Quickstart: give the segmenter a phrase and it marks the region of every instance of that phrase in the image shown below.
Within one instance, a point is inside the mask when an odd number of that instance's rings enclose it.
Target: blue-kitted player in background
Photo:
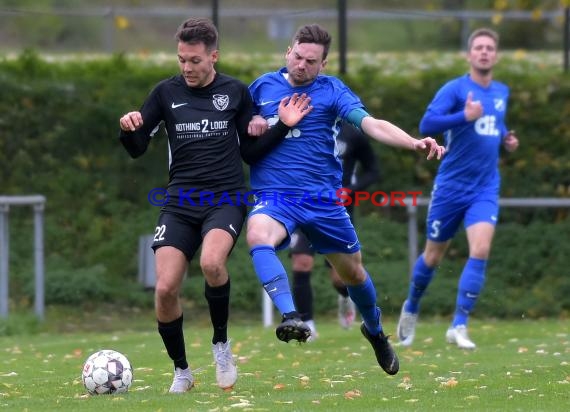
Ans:
[[[460,224],[464,221],[469,249],[469,256],[459,280],[454,318],[446,334],[446,340],[464,349],[474,349],[476,345],[467,334],[468,319],[484,285],[486,269],[499,212],[498,206],[500,183],[498,164],[501,145],[510,152],[518,148],[518,140],[513,131],[506,129],[505,118],[509,90],[506,85],[494,80],[492,70],[496,63],[499,38],[497,33],[487,28],[480,28],[469,36],[467,57],[470,65],[469,73],[448,82],[436,94],[420,123],[420,132],[425,135],[436,135],[444,132],[446,152],[435,179],[427,219],[427,239],[424,251],[418,258],[414,266],[407,299],[403,305],[397,329],[399,339],[404,346],[410,346],[414,339],[420,301]]]

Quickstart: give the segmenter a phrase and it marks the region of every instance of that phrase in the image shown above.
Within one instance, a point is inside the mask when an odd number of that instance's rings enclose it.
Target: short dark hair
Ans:
[[[473,44],[474,39],[478,37],[484,36],[489,37],[493,39],[497,49],[499,45],[499,34],[495,31],[489,28],[485,28],[480,28],[472,32],[468,39],[467,46],[467,50],[470,50]]]
[[[211,51],[218,48],[218,32],[212,21],[206,18],[198,18],[190,17],[180,25],[175,35],[175,39],[179,42],[191,44],[203,43],[206,47],[207,50]]]
[[[332,39],[331,35],[322,27],[317,24],[313,24],[309,25],[306,25],[299,28],[293,37],[292,44],[299,43],[313,43],[323,45],[324,49],[323,54],[323,61],[327,57]]]

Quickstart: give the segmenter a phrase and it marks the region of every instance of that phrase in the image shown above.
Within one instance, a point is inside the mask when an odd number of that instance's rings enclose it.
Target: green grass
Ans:
[[[400,373],[389,377],[377,366],[372,350],[357,328],[342,330],[333,319],[318,321],[319,339],[304,345],[282,343],[275,338],[273,328],[263,328],[260,321],[249,324],[231,323],[230,334],[240,373],[236,386],[230,391],[222,391],[215,386],[215,372],[210,351],[210,330],[206,321],[187,319],[185,330],[188,356],[196,378],[196,386],[188,394],[173,396],[166,392],[171,379],[171,366],[155,328],[152,315],[148,315],[146,331],[141,329],[141,319],[117,321],[102,326],[98,333],[78,332],[43,332],[36,335],[19,335],[0,338],[0,411],[225,411],[232,410],[263,411],[303,411],[307,410],[338,411],[411,411],[440,410],[499,411],[570,411],[570,338],[568,321],[547,320],[533,321],[471,321],[470,334],[479,346],[475,351],[464,351],[445,343],[444,338],[447,322],[435,319],[419,321],[416,344],[411,348],[396,347],[401,363]],[[114,396],[87,396],[80,379],[81,366],[89,354],[101,348],[117,349],[127,355],[134,367],[134,382],[128,394]],[[385,327],[389,333],[395,330],[394,320],[387,320]]]

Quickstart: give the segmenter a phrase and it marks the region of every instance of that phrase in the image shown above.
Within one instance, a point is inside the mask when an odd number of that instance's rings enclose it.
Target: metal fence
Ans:
[[[217,7],[159,7],[53,8],[48,10],[25,8],[8,8],[0,6],[0,51],[17,51],[27,47],[49,52],[119,53],[124,52],[145,53],[172,50],[174,30],[186,16],[193,15],[213,18],[219,26],[222,50],[247,53],[256,52],[281,52],[299,25],[311,22],[323,24],[337,37],[339,25],[339,8],[283,7],[235,7],[225,2]],[[493,25],[502,35],[504,45],[508,48],[567,50],[568,31],[567,18],[568,8],[536,11],[509,10],[500,12],[492,10],[445,10],[385,9],[379,1],[375,8],[355,9],[350,2],[346,2],[347,49],[352,52],[369,51],[390,51],[462,48],[469,33],[477,25]]]
[[[418,224],[418,208],[429,206],[430,198],[420,197],[414,199],[410,198],[402,199],[406,205],[408,220],[408,247],[409,275],[411,276],[418,254],[418,241],[419,237]],[[499,198],[499,206],[504,207],[525,208],[529,207],[536,208],[570,208],[570,198]],[[262,288],[262,319],[264,327],[270,327],[273,323],[273,317],[274,309],[273,304],[266,292]]]
[[[408,220],[408,247],[409,275],[411,275],[414,265],[418,255],[419,236],[418,223],[418,213],[420,208],[426,208],[429,204],[430,198],[420,197],[412,200],[411,198],[402,199],[406,205]],[[149,247],[152,242],[152,235],[140,237],[139,246],[139,281],[143,284],[145,288],[153,288],[155,280],[154,261],[154,255]],[[524,208],[570,208],[570,198],[499,198],[499,204],[501,207]],[[271,300],[263,288],[261,289],[262,299],[262,321],[264,326],[269,328],[273,323],[273,317],[275,309]]]

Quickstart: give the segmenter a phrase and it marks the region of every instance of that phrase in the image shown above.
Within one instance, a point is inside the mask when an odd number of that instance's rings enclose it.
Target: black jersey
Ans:
[[[252,100],[247,86],[239,80],[217,73],[213,82],[202,88],[188,88],[181,74],[162,81],[152,90],[140,110],[143,120],[143,127],[133,132],[120,130],[120,142],[134,159],[146,151],[151,138],[163,122],[169,139],[169,176],[168,191],[169,199],[166,209],[179,210],[187,204],[197,204],[217,203],[218,199],[229,197],[234,199],[246,190],[241,159],[251,164],[262,158],[285,138],[290,128],[279,121],[259,138],[250,137],[247,133],[248,124],[252,116]]]
[[[171,203],[177,199],[180,190],[194,198],[204,192],[212,192],[218,195],[224,193],[231,194],[245,191],[245,183],[239,145],[239,135],[247,135],[247,126],[252,114],[252,102],[247,86],[238,80],[218,73],[213,82],[202,88],[189,88],[180,74],[159,82],[150,93],[140,110],[144,122],[142,127],[134,132],[121,132],[121,140],[131,155],[137,157],[144,153],[151,138],[157,131],[162,122],[168,135],[169,157],[169,178],[168,191],[171,198]]]
[[[348,188],[354,191],[363,190],[371,184],[380,180],[380,173],[377,159],[368,137],[355,127],[349,123],[345,121],[337,138],[337,147],[342,163],[343,169],[342,184],[344,188]]]

